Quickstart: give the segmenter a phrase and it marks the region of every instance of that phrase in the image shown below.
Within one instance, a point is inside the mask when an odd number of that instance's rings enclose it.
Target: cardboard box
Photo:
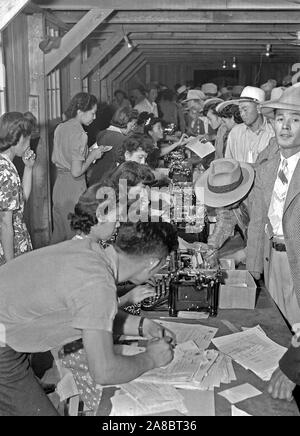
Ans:
[[[254,309],[256,300],[256,290],[257,288],[254,280],[250,273],[246,270],[229,270],[224,273],[224,280],[225,284],[221,284],[220,288],[219,297],[219,309]]]

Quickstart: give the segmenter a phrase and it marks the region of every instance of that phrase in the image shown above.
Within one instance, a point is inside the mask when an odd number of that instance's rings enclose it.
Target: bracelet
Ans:
[[[141,317],[139,322],[138,329],[138,335],[142,337],[143,337],[143,325],[145,318],[146,317]]]

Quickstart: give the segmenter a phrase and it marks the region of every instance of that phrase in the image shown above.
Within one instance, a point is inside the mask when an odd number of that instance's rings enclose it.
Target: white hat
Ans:
[[[201,90],[195,90],[193,89],[188,91],[187,98],[182,102],[187,102],[191,100],[204,100],[207,98]]]
[[[224,102],[225,101],[220,98],[216,97],[214,97],[207,99],[204,103],[204,108],[211,104],[220,103]]]
[[[212,83],[206,83],[202,85],[201,90],[204,94],[215,95],[217,95],[218,91],[218,88],[216,84]]]
[[[230,105],[235,105],[237,104],[232,101],[234,100],[226,100],[228,101],[223,101],[217,105],[219,106],[216,107],[216,111],[219,113],[226,107]]]
[[[276,91],[276,93],[273,93],[273,97],[277,97],[276,99],[272,99],[268,101],[261,105],[262,112],[271,117],[274,117],[274,110],[277,109],[289,110],[293,111],[300,112],[300,82],[294,85],[283,90],[280,95],[280,90]],[[265,113],[268,109],[271,113]],[[274,88],[277,89],[279,88]]]
[[[246,101],[244,102],[264,103],[265,101],[265,91],[258,87],[246,86],[243,90],[241,94],[239,99],[231,101],[235,103],[239,103]]]
[[[271,92],[270,100],[264,102],[264,104],[269,104],[267,103],[273,102],[279,100],[279,99],[285,90],[287,88],[283,87],[276,87],[278,88],[273,88]],[[261,106],[260,109],[261,109],[261,113],[265,116],[272,118],[274,117],[274,111],[272,108],[264,107]]]
[[[254,177],[254,170],[249,164],[236,161],[232,159],[221,158],[213,161],[208,170],[197,179],[195,185],[195,193],[198,199],[204,202],[207,206],[219,208],[227,206],[237,202],[244,198],[248,193],[253,185]]]

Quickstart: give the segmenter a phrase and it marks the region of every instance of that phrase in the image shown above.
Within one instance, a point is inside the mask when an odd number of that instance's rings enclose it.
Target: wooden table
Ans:
[[[283,346],[288,347],[291,339],[291,334],[284,320],[275,304],[267,292],[264,288],[259,288],[256,306],[255,310],[241,310],[237,309],[225,310],[219,310],[217,317],[204,320],[190,320],[174,318],[167,319],[169,321],[197,324],[196,323],[219,328],[216,337],[233,333],[233,329],[241,330],[241,327],[253,327],[259,324],[271,339]],[[233,363],[237,379],[238,380],[229,384],[221,384],[221,388],[215,388],[215,410],[216,416],[231,416],[231,404],[217,393],[233,387],[247,382],[251,384],[261,391],[262,395],[246,400],[237,404],[237,406],[251,415],[258,416],[299,416],[299,411],[295,401],[290,403],[285,401],[272,399],[267,392],[267,383],[262,380],[250,371],[246,370],[235,362]],[[104,390],[103,397],[98,411],[99,415],[109,415],[111,408],[111,404],[110,399],[114,391],[108,388]],[[154,318],[163,317],[167,316],[167,312],[148,312],[144,315]],[[199,409],[199,417],[202,413]]]

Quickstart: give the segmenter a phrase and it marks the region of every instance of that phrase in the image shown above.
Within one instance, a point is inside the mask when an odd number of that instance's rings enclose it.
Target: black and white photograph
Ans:
[[[200,417],[237,416],[300,416],[300,0],[0,0],[0,416],[94,417],[97,431],[134,433],[152,431],[201,431]]]

